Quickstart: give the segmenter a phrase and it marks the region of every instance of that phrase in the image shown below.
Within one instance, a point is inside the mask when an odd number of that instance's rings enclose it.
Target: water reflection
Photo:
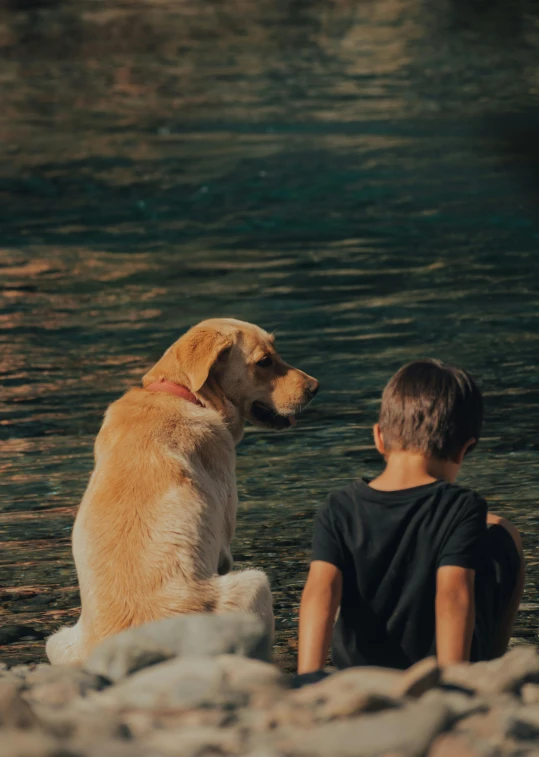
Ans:
[[[124,3],[119,0],[106,8],[89,2],[47,4],[28,13],[0,12],[1,99],[0,142],[5,152],[1,165],[0,371],[1,573],[3,621],[30,625],[39,634],[76,617],[77,595],[69,542],[72,520],[91,469],[93,441],[107,404],[135,382],[183,329],[210,315],[234,315],[276,330],[281,353],[320,379],[324,390],[294,431],[277,435],[250,429],[239,452],[238,472],[241,506],[235,552],[239,566],[258,565],[268,570],[275,593],[279,649],[285,665],[292,665],[297,606],[308,557],[312,515],[330,489],[379,467],[369,435],[383,382],[402,361],[429,354],[463,364],[481,379],[488,400],[485,437],[463,476],[523,529],[530,570],[526,601],[519,620],[519,638],[533,639],[536,632],[538,566],[533,553],[537,498],[536,379],[538,299],[535,124],[538,24],[531,5],[437,3],[435,8],[417,0],[384,0],[374,3],[322,2]],[[43,642],[25,640],[2,647],[2,660],[38,659]],[[504,29],[512,29],[511,40],[499,43]]]

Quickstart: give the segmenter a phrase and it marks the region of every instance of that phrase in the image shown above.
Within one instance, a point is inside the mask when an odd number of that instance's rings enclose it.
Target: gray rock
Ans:
[[[54,706],[63,706],[71,702],[78,697],[85,697],[89,692],[102,690],[108,684],[107,680],[100,676],[88,672],[74,666],[61,666],[41,665],[33,671],[29,672],[24,681],[25,692],[24,696],[27,701],[44,703]]]
[[[335,674],[317,683],[292,691],[278,701],[266,712],[263,727],[269,729],[285,726],[310,726],[316,723],[323,723],[398,706],[398,702],[390,695],[396,685],[400,685],[402,674],[399,672],[376,668],[353,668]]]
[[[105,640],[92,652],[84,667],[89,672],[117,681],[139,670],[175,657],[206,657],[227,654],[234,654],[270,662],[271,658],[271,640],[262,621],[257,616],[250,614],[232,613],[223,615],[209,614],[200,614],[177,616],[130,629]]]
[[[62,752],[61,755],[54,755],[54,757],[164,757],[164,753],[138,743],[134,743],[117,741],[110,741],[105,743],[93,745],[81,752],[66,755]],[[181,753],[177,752],[177,757],[182,757]],[[204,757],[201,753],[198,757]],[[210,757],[209,753],[206,757]]]
[[[42,726],[48,734],[69,743],[71,747],[82,750],[95,743],[102,743],[108,741],[115,741],[130,740],[132,736],[131,731],[125,724],[116,712],[96,707],[85,708],[80,706],[80,702],[76,701],[71,707],[51,708],[44,705],[36,705],[36,714]]]
[[[455,690],[432,689],[425,693],[421,698],[421,702],[441,701],[450,710],[452,717],[455,721],[469,715],[487,712],[489,709],[489,701],[483,697],[475,696],[471,696],[461,691]]]
[[[214,755],[239,754],[243,753],[246,744],[247,734],[238,729],[224,728],[195,728],[183,727],[177,729],[157,730],[140,743],[151,750],[173,757],[198,757],[203,754]]]
[[[444,734],[436,738],[428,753],[428,757],[486,757],[494,754],[491,750],[486,750],[475,745],[473,745],[469,739],[462,735],[452,734]]]
[[[424,659],[412,666],[402,674],[401,678],[397,681],[392,691],[392,695],[398,697],[407,696],[415,698],[419,697],[428,691],[438,686],[441,678],[441,672],[435,657],[429,657]]]
[[[534,704],[539,703],[539,685],[537,684],[528,683],[523,686],[521,690],[521,697],[524,704]]]
[[[0,727],[8,729],[23,729],[27,730],[40,727],[31,708],[23,699],[20,694],[20,687],[17,683],[0,681]]]
[[[357,716],[361,714],[375,712],[397,706],[395,701],[380,695],[361,692],[335,691],[329,696],[320,696],[307,699],[296,694],[290,695],[279,701],[267,711],[261,723],[261,727],[266,730],[271,730],[285,726],[302,726],[309,727],[313,725]]]
[[[508,735],[515,739],[527,741],[533,741],[537,742],[539,739],[539,705],[535,704],[531,704],[525,706],[519,707],[514,714],[508,728]]]
[[[1,751],[2,757],[60,757],[58,756],[67,757],[77,757],[64,747],[55,739],[45,734],[34,731],[6,730],[2,732]]]
[[[460,733],[465,733],[496,747],[502,745],[507,737],[514,722],[514,715],[517,704],[504,703],[504,704],[494,706],[489,712],[472,714],[458,721],[455,727],[455,732]]]
[[[36,663],[31,663],[33,664],[23,665],[24,664],[14,666],[9,669],[8,673],[13,677],[22,681],[24,681],[29,674],[40,667],[40,665]]]
[[[275,745],[287,754],[307,755],[314,757],[373,757],[393,753],[409,757],[423,757],[434,739],[448,724],[449,712],[440,701],[425,704],[413,702],[401,708],[362,717],[350,721],[338,722],[306,729],[290,731],[285,741],[278,738]]]
[[[517,692],[525,682],[539,683],[539,656],[533,647],[522,646],[512,650],[502,657],[492,661],[473,664],[460,664],[445,668],[442,675],[442,682],[453,686],[457,686],[486,695],[491,695],[506,692]]]
[[[284,677],[274,666],[259,661],[232,655],[223,655],[218,657],[184,658],[167,661],[138,672],[99,695],[100,704],[121,707],[160,709],[231,706],[244,706],[258,695],[265,697],[282,695],[284,688]]]
[[[309,685],[298,691],[298,698],[302,698],[306,701],[321,696],[329,697],[336,692],[351,692],[392,697],[395,690],[401,690],[404,673],[386,668],[370,667],[354,667],[337,672],[317,683]]]

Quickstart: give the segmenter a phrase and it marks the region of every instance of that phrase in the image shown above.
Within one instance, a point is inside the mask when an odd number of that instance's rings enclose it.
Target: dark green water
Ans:
[[[187,326],[209,316],[232,315],[276,330],[281,354],[321,380],[321,393],[293,431],[277,434],[248,429],[237,460],[240,503],[235,554],[237,565],[266,568],[274,588],[280,660],[292,667],[298,602],[308,560],[313,514],[330,489],[380,469],[370,434],[383,384],[400,363],[421,356],[436,356],[465,366],[479,378],[487,398],[485,437],[465,468],[461,481],[480,489],[495,511],[509,515],[523,531],[530,572],[516,637],[537,642],[539,570],[536,552],[539,488],[538,401],[539,285],[539,26],[533,4],[386,0],[374,2],[110,2],[79,1],[38,11],[0,10],[0,437],[1,621],[28,625],[38,637],[77,617],[76,581],[70,550],[70,529],[92,466],[92,446],[106,405],[133,384]],[[44,642],[24,638],[0,648],[1,661],[41,660]]]

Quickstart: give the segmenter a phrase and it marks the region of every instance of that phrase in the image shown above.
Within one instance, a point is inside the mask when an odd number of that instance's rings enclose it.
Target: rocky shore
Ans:
[[[124,632],[103,642],[82,666],[29,665],[0,668],[0,755],[7,757],[205,757],[245,755],[251,757],[300,757],[314,756],[355,757],[493,757],[508,755],[539,757],[539,656],[532,647],[518,647],[497,661],[439,669],[432,657],[403,672],[376,668],[358,668],[335,673],[317,683],[294,689],[294,680],[270,663],[270,641],[255,616],[220,616],[202,615],[174,618]]]

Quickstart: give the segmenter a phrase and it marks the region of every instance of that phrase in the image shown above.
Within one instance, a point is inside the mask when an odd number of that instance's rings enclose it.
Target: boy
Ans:
[[[431,360],[413,362],[400,369],[384,389],[379,420],[373,429],[376,448],[386,461],[386,469],[371,482],[360,480],[331,495],[315,520],[312,561],[300,608],[298,674],[312,673],[324,667],[333,633],[332,655],[334,666],[375,665],[402,669],[431,654],[436,654],[440,665],[493,658],[506,652],[524,584],[524,564],[520,534],[508,521],[487,512],[486,502],[475,492],[454,483],[465,456],[476,444],[480,435],[483,411],[482,395],[471,377],[465,371]]]

